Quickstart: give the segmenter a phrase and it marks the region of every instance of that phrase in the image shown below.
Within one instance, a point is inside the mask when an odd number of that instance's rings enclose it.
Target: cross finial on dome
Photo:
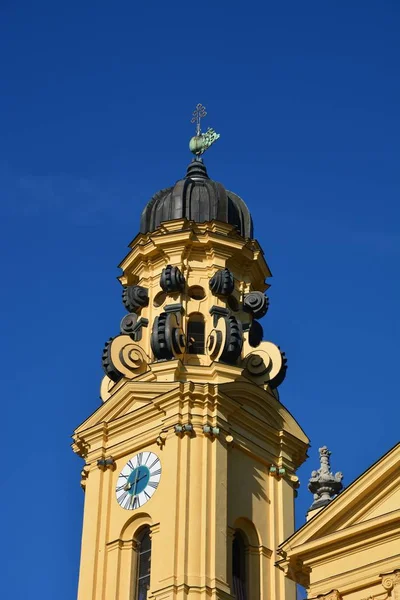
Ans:
[[[198,159],[220,136],[220,134],[216,133],[214,129],[208,127],[205,133],[201,133],[201,119],[205,117],[207,114],[205,107],[201,103],[197,104],[192,116],[191,122],[196,124],[196,135],[191,138],[189,145],[190,150]]]
[[[200,136],[201,134],[201,119],[205,117],[207,113],[205,108],[201,103],[197,104],[192,116],[191,123],[196,123],[196,136]]]

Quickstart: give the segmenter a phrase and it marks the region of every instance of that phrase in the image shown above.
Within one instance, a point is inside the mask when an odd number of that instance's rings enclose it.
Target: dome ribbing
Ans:
[[[172,187],[157,192],[143,210],[141,220],[140,233],[148,233],[154,231],[162,222],[184,218],[200,223],[216,220],[231,224],[237,227],[238,232],[242,237],[253,238],[253,226],[250,213],[244,201],[237,195],[225,189],[223,185],[210,179],[205,166],[201,159],[194,159],[188,167],[186,177],[180,180]]]

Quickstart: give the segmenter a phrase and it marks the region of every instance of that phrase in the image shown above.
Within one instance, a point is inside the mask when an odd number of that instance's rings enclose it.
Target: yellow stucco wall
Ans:
[[[102,384],[102,406],[75,430],[73,449],[86,460],[82,475],[85,501],[78,600],[135,600],[136,533],[144,525],[150,525],[152,540],[150,599],[159,600],[191,598],[232,599],[232,541],[235,530],[240,529],[246,537],[249,600],[295,600],[295,586],[275,566],[277,546],[294,530],[293,500],[298,481],[295,472],[306,456],[308,439],[267,383],[283,362],[280,352],[271,342],[260,344],[263,360],[269,361],[268,374],[261,376],[248,370],[248,355],[258,351],[246,342],[236,365],[222,363],[208,353],[196,356],[184,353],[169,361],[155,361],[150,344],[151,324],[165,305],[180,302],[184,308],[183,332],[187,315],[195,311],[204,314],[207,338],[215,326],[210,310],[211,306],[228,307],[227,298],[213,296],[208,287],[209,278],[219,269],[228,265],[235,277],[235,295],[239,304],[245,292],[266,289],[265,279],[270,273],[257,242],[239,237],[231,226],[219,223],[197,225],[186,221],[165,223],[154,234],[138,236],[131,245],[131,251],[121,264],[123,285],[144,285],[149,291],[149,304],[139,312],[150,324],[142,330],[142,338],[134,343],[126,336],[120,336],[114,344],[114,360],[120,360],[127,348],[140,358],[125,368],[123,378],[116,383],[105,377]],[[118,475],[129,458],[143,450],[153,452],[161,458],[162,470],[160,484],[151,499],[138,510],[125,510],[116,502],[115,489]],[[179,266],[187,281],[185,292],[160,295],[160,273],[167,264]],[[206,295],[201,301],[192,299],[186,290],[194,285],[203,286]],[[193,425],[192,433],[176,433],[174,426],[187,423]],[[211,436],[204,433],[203,426],[208,424],[219,428],[219,435]],[[113,465],[99,468],[98,461],[112,456]],[[245,321],[248,317],[239,307],[238,316]]]

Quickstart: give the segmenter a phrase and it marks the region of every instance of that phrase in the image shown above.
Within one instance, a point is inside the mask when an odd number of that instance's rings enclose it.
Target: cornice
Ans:
[[[127,410],[128,407],[135,402],[146,403],[151,403],[158,396],[180,386],[178,382],[161,382],[147,381],[137,378],[134,380],[123,380],[123,385],[119,384],[116,390],[113,388],[111,397],[107,401],[103,403],[82,423],[77,427],[74,433],[80,433],[86,430],[100,422],[111,421],[119,417],[123,411]]]
[[[197,224],[184,220],[179,220],[175,222],[169,222],[162,225],[157,231],[147,235],[141,234],[135,238],[131,244],[131,250],[119,265],[125,274],[119,279],[125,285],[135,283],[135,274],[138,269],[142,272],[144,264],[158,256],[163,257],[164,262],[169,260],[168,256],[171,252],[180,256],[181,261],[192,251],[196,252],[203,251],[210,258],[219,254],[233,263],[237,260],[238,267],[243,268],[243,262],[247,263],[245,271],[253,271],[253,276],[263,281],[272,275],[266,262],[261,248],[255,240],[248,240],[234,234],[230,225],[226,229],[222,223],[214,222],[203,224]],[[180,230],[175,225],[180,225]],[[218,260],[216,266],[220,264]]]
[[[300,558],[304,562],[322,562],[340,554],[348,554],[361,547],[367,547],[373,545],[380,540],[400,537],[400,509],[375,518],[349,527],[343,530],[336,531],[318,538],[299,545],[293,545],[286,542],[280,546],[280,551],[288,556]]]
[[[381,584],[383,588],[382,593],[367,597],[362,600],[384,600],[392,595],[392,591],[398,578],[399,569],[397,568],[400,564],[400,554],[394,557],[386,558],[371,562],[364,566],[341,573],[330,576],[312,584],[309,589],[309,593],[310,597],[322,597],[321,591],[335,587],[341,591],[342,596],[352,592],[361,586],[366,590],[370,587]],[[391,572],[382,574],[382,571],[386,571],[391,568]]]
[[[284,421],[274,421],[275,401],[272,406],[268,404],[269,393],[264,390],[246,382],[245,389],[250,385],[255,388],[252,397],[246,396],[246,405],[240,397],[234,398],[223,392],[224,386],[207,382],[179,382],[157,384],[135,381],[126,381],[108,401],[104,403],[93,416],[75,431],[74,438],[74,451],[86,457],[87,463],[105,453],[111,455],[115,459],[129,451],[133,445],[137,448],[158,442],[163,433],[162,444],[173,435],[175,425],[191,423],[196,435],[204,436],[203,426],[210,423],[221,430],[220,442],[225,444],[225,436],[231,436],[233,446],[247,453],[267,466],[275,465],[286,470],[290,480],[294,472],[305,457],[308,444],[284,430]],[[259,411],[249,412],[247,405],[248,401]],[[239,396],[247,390],[238,387]]]

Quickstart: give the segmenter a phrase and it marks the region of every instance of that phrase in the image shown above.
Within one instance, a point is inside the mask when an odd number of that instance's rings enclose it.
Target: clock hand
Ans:
[[[142,475],[137,481],[137,483],[147,476],[147,472],[146,474]]]
[[[134,488],[133,495],[136,495],[136,490],[138,478],[139,473],[140,469],[138,468],[135,475]]]
[[[134,484],[135,488],[138,480],[139,469],[138,469],[135,474],[135,480],[133,483],[128,481],[127,482],[123,489],[127,491],[129,491],[132,487]],[[134,493],[133,495],[135,495]]]

